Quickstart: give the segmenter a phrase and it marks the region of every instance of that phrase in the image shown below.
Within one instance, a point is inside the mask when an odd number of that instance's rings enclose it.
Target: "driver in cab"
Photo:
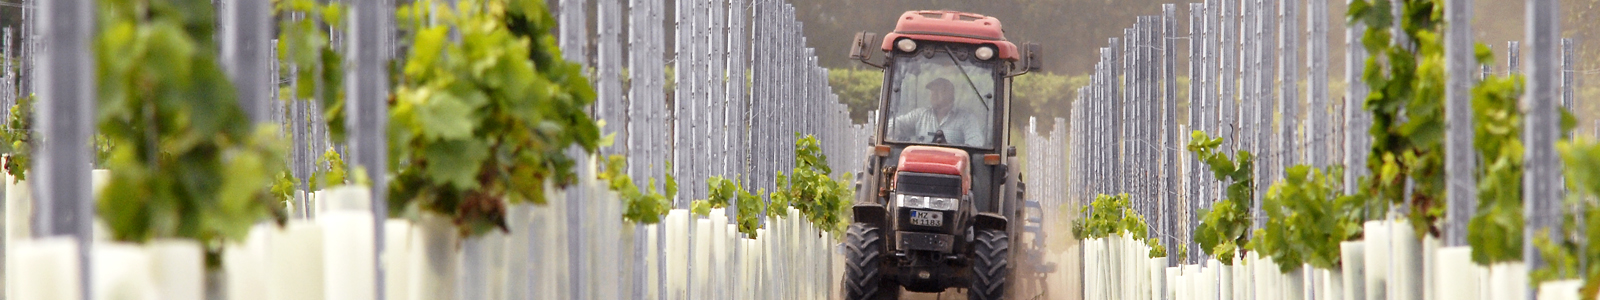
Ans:
[[[980,121],[973,113],[957,107],[954,102],[954,85],[946,78],[936,78],[924,86],[929,92],[931,106],[914,109],[895,117],[892,121],[893,135],[899,140],[938,144],[946,144],[979,147],[986,144]]]

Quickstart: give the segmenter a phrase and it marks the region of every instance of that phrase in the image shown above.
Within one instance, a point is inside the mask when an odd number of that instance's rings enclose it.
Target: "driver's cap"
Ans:
[[[933,89],[938,86],[942,86],[947,89],[953,89],[953,84],[948,80],[944,78],[936,78],[931,81],[925,85],[925,89]]]

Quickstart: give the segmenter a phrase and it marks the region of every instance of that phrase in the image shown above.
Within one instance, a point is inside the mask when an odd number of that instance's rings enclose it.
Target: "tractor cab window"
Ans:
[[[909,142],[979,148],[993,148],[994,140],[991,135],[996,114],[995,96],[999,64],[992,61],[981,61],[971,56],[971,47],[951,46],[935,44],[926,46],[916,53],[896,55],[891,66],[892,78],[886,138],[894,142]]]

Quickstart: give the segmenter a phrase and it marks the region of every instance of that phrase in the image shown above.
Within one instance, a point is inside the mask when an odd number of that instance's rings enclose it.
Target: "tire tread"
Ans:
[[[854,223],[849,226],[845,244],[847,261],[844,281],[845,299],[854,300],[871,300],[894,299],[898,298],[898,286],[889,281],[884,279],[884,253],[883,229],[863,223]]]
[[[976,300],[994,300],[1003,299],[1005,292],[1010,269],[1008,260],[1010,252],[1009,237],[1004,231],[990,229],[976,230],[972,270],[972,276],[967,294],[969,299]]]

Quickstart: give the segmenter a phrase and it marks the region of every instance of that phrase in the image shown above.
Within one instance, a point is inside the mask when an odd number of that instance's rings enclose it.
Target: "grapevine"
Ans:
[[[562,189],[576,182],[576,159],[565,151],[573,146],[593,154],[600,142],[598,125],[584,110],[595,98],[578,65],[561,59],[550,32],[556,26],[541,2],[526,0],[467,0],[454,7],[427,0],[400,7],[398,23],[408,32],[412,50],[403,65],[390,112],[391,157],[399,161],[389,191],[391,214],[407,215],[423,211],[451,216],[461,232],[470,235],[496,228],[507,231],[504,218],[506,202],[545,204],[546,182]]]
[[[329,147],[317,161],[315,169],[310,179],[310,189],[315,190],[322,188],[338,186],[350,183],[348,180],[348,167],[338,152]]]
[[[16,102],[9,110],[9,120],[0,131],[0,153],[7,153],[3,165],[5,172],[13,177],[13,183],[19,183],[26,180],[26,174],[32,165],[32,153],[36,141],[34,137],[36,133],[33,128],[33,103],[38,99],[33,94],[26,97],[19,97]],[[112,145],[105,135],[96,133],[92,143],[95,153],[95,166],[99,168],[104,166],[106,159],[109,155]]]
[[[273,183],[270,189],[271,194],[278,205],[277,207],[282,208],[285,216],[289,213],[287,208],[292,204],[291,200],[293,199],[297,191],[296,184],[298,181],[287,169],[279,172],[274,178]]]
[[[1197,159],[1208,166],[1217,179],[1225,179],[1228,183],[1225,199],[1215,202],[1210,209],[1200,211],[1203,216],[1200,224],[1194,231],[1194,239],[1203,252],[1215,258],[1224,264],[1232,265],[1234,257],[1248,250],[1249,237],[1247,233],[1252,223],[1249,212],[1253,195],[1254,185],[1252,174],[1252,156],[1248,151],[1238,150],[1233,158],[1215,151],[1221,145],[1222,137],[1213,138],[1200,131],[1194,131],[1191,135],[1191,143],[1186,146],[1187,150],[1195,154]]]
[[[756,229],[760,226],[761,211],[765,208],[759,195],[766,194],[764,190],[759,190],[753,193],[749,191],[737,181],[719,176],[714,176],[708,180],[708,198],[694,201],[691,206],[693,213],[700,215],[708,215],[711,209],[729,207],[730,200],[738,206],[735,217],[739,232],[745,234],[747,238],[753,239],[757,237]]]
[[[1563,237],[1558,243],[1551,236],[1552,232],[1548,229],[1538,232],[1534,239],[1534,245],[1545,263],[1530,272],[1530,281],[1536,284],[1547,281],[1568,278],[1578,278],[1584,280],[1580,292],[1584,299],[1595,299],[1600,290],[1600,246],[1593,241],[1600,241],[1600,209],[1592,199],[1600,195],[1600,152],[1600,144],[1586,138],[1575,141],[1567,140],[1557,142],[1557,149],[1563,160],[1566,183],[1571,192],[1564,202],[1560,225],[1555,233]],[[1572,125],[1568,121],[1563,127],[1568,130]]]
[[[854,192],[850,185],[850,175],[846,174],[843,179],[837,180],[830,177],[832,172],[816,138],[809,135],[802,136],[798,134],[794,149],[795,168],[787,175],[781,173],[777,174],[777,189],[768,197],[772,200],[769,206],[776,209],[768,209],[769,214],[784,215],[784,207],[794,207],[809,221],[818,228],[833,233],[835,237],[841,237],[848,224],[848,217]]]
[[[677,195],[677,186],[675,180],[670,173],[664,174],[665,178],[664,187],[666,193],[662,194],[657,191],[655,179],[651,178],[644,191],[640,190],[631,177],[624,173],[626,169],[626,157],[619,155],[608,156],[604,168],[596,177],[605,182],[610,190],[618,193],[618,198],[623,202],[625,207],[623,217],[624,221],[646,224],[654,224],[660,222],[662,217],[670,211],[672,206],[671,195]]]
[[[1443,4],[1438,0],[1401,0],[1402,15],[1397,21],[1391,11],[1392,2],[1380,0],[1353,0],[1347,14],[1352,23],[1360,22],[1368,27],[1361,41],[1371,55],[1367,60],[1362,79],[1373,90],[1361,105],[1372,115],[1372,126],[1369,132],[1372,142],[1366,165],[1376,176],[1365,181],[1364,194],[1377,200],[1408,207],[1408,220],[1417,234],[1439,235],[1438,222],[1445,211],[1443,150],[1444,128],[1444,112],[1443,105],[1445,81],[1442,37],[1439,33],[1443,25]],[[1403,30],[1404,40],[1397,43],[1391,33],[1396,24]]]
[[[275,12],[280,23],[276,50],[285,70],[296,68],[295,78],[297,83],[292,91],[293,99],[319,99],[322,108],[330,139],[345,140],[344,98],[342,86],[344,71],[342,65],[343,57],[330,42],[329,31],[342,29],[345,6],[336,2],[321,4],[314,0],[273,0]]]
[[[283,218],[269,189],[282,167],[285,150],[274,127],[253,125],[238,104],[233,88],[216,60],[213,30],[214,19],[207,0],[176,0],[172,1],[98,1],[98,29],[94,39],[98,90],[96,122],[98,129],[113,146],[105,163],[112,177],[96,203],[98,216],[108,224],[111,239],[140,242],[156,238],[184,238],[197,240],[206,246],[208,266],[218,267],[222,242],[240,241],[258,221],[272,217]]]
[[[1478,193],[1477,211],[1468,223],[1467,241],[1472,248],[1473,261],[1483,266],[1502,262],[1520,261],[1523,257],[1524,225],[1525,221],[1522,202],[1522,183],[1524,147],[1521,140],[1523,129],[1522,114],[1518,106],[1518,99],[1522,92],[1521,77],[1490,76],[1473,88],[1474,133],[1474,147],[1483,159],[1477,171]],[[1476,55],[1479,61],[1491,61],[1490,53],[1486,46],[1479,45]]]
[[[1262,209],[1267,217],[1266,224],[1255,231],[1249,248],[1272,258],[1282,273],[1292,271],[1306,264],[1322,269],[1334,269],[1340,265],[1340,242],[1359,238],[1362,232],[1362,208],[1364,204],[1362,197],[1343,195],[1341,186],[1342,168],[1335,166],[1322,171],[1303,165],[1297,165],[1287,169],[1285,179],[1272,185],[1263,199]]]
[[[16,103],[10,108],[9,118],[4,131],[0,131],[0,136],[5,142],[1,147],[5,147],[4,152],[8,154],[4,162],[5,171],[13,177],[13,183],[19,183],[26,179],[26,172],[31,166],[32,149],[34,145],[32,122],[32,103],[37,99],[31,96],[18,98]]]
[[[1081,214],[1088,217],[1071,221],[1073,234],[1080,239],[1091,239],[1125,235],[1133,240],[1143,242],[1151,248],[1147,256],[1153,258],[1167,256],[1166,249],[1161,243],[1159,239],[1148,237],[1149,228],[1142,215],[1131,208],[1129,194],[1124,193],[1113,196],[1104,194],[1097,195],[1094,201],[1080,209]]]

